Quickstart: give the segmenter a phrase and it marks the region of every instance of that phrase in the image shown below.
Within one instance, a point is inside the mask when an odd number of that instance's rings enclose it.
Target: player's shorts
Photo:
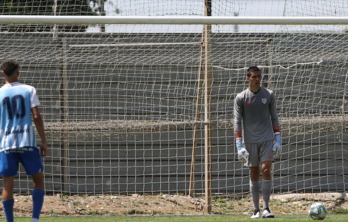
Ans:
[[[274,141],[272,140],[270,141],[266,141],[258,143],[245,143],[245,147],[246,149],[249,153],[249,157],[248,162],[246,165],[249,167],[255,166],[259,166],[261,162],[268,161],[273,161],[273,147]]]
[[[16,176],[18,172],[19,167],[19,163],[21,163],[25,170],[28,176],[29,175],[33,175],[43,171],[43,165],[41,157],[39,153],[39,149],[35,148],[27,147],[25,148],[20,148],[7,151],[4,151],[0,152],[0,176]]]

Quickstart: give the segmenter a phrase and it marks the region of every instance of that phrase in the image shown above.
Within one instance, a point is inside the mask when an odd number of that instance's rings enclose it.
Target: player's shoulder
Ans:
[[[240,92],[236,95],[236,98],[244,98],[244,95],[247,93],[248,89],[246,89]]]
[[[30,91],[35,90],[36,90],[34,86],[29,85],[25,84],[23,84],[23,88],[24,87],[30,90]]]
[[[22,89],[26,89],[30,91],[35,90],[35,88],[33,86],[26,84],[18,82],[13,86],[18,87]]]
[[[1,91],[14,90],[16,90],[12,92],[18,92],[27,93],[25,92],[31,93],[36,90],[33,86],[26,84],[18,82],[13,82],[15,83],[8,83],[4,85],[0,88]]]
[[[273,90],[270,89],[265,87],[262,87],[261,89],[263,92],[268,94],[271,95],[274,93]]]

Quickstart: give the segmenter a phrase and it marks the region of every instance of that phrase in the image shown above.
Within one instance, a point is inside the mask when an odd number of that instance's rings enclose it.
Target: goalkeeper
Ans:
[[[276,103],[274,95],[272,91],[261,86],[261,70],[256,66],[248,67],[247,74],[248,88],[237,95],[234,102],[234,125],[236,146],[239,160],[243,162],[249,167],[250,185],[250,191],[254,207],[254,211],[251,217],[253,220],[260,217],[267,218],[272,218],[274,217],[269,208],[269,202],[272,189],[272,164],[274,157],[280,156],[281,148],[281,143],[280,128],[276,110]],[[259,200],[260,186],[262,190],[263,204],[263,210],[261,215]],[[259,182],[260,172],[260,164],[261,165],[262,183],[261,187]]]

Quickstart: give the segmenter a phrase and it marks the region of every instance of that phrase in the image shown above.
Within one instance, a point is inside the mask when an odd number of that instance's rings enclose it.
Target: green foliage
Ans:
[[[57,5],[58,6],[54,7],[54,0],[45,0],[47,1],[35,0],[32,1],[28,0],[9,0],[0,2],[0,11],[1,15],[42,15],[49,16],[53,15],[60,16],[76,16],[97,15],[92,10],[88,4],[89,1],[85,0],[57,0]],[[52,26],[42,25],[1,25],[0,30],[10,32],[52,32]],[[63,25],[55,27],[61,32],[82,32],[86,30],[87,26],[85,25]]]
[[[54,15],[54,0],[45,0],[47,1],[35,0],[32,1],[28,0],[8,0],[3,2],[0,6],[0,13],[3,15]],[[86,0],[57,0],[56,15],[94,15],[88,4]]]

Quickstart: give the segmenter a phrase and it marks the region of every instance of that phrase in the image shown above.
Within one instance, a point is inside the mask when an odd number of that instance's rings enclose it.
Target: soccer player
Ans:
[[[256,65],[248,68],[247,72],[248,88],[237,95],[234,102],[234,125],[236,146],[239,160],[245,163],[245,166],[249,167],[250,185],[250,191],[254,207],[254,211],[251,217],[252,219],[261,218],[272,218],[274,217],[269,208],[269,204],[272,188],[272,166],[273,158],[279,156],[281,151],[281,142],[280,127],[276,110],[276,102],[274,93],[270,90],[261,86],[261,71]],[[260,172],[260,164],[261,166],[262,182],[263,210],[261,216],[259,198],[260,186],[259,182]]]
[[[32,199],[33,203],[32,222],[38,222],[43,204],[44,196],[44,186],[43,165],[41,157],[46,155],[48,151],[43,121],[40,114],[38,107],[40,103],[34,87],[18,82],[19,74],[19,64],[13,60],[8,60],[3,63],[1,67],[5,83],[0,89],[0,174],[3,179],[2,202],[6,219],[7,222],[14,222],[14,217],[13,213],[14,201],[13,193],[14,185],[14,178],[17,174],[20,162],[28,174],[32,177],[33,184]],[[36,142],[34,130],[32,124],[32,119],[41,139],[41,145],[38,149]]]

